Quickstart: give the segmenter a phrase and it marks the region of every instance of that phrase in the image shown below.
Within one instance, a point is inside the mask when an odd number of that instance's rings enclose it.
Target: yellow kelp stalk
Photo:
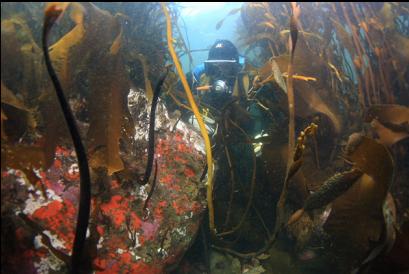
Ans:
[[[212,192],[213,192],[213,163],[212,159],[211,146],[207,131],[200,113],[198,108],[196,104],[182,68],[179,61],[172,44],[173,39],[172,36],[172,29],[170,16],[164,3],[161,3],[162,8],[164,13],[166,17],[167,29],[167,40],[170,54],[172,58],[182,83],[186,93],[189,103],[198,122],[202,136],[205,142],[205,146],[207,158],[208,173],[207,192],[207,201],[209,213],[209,224],[211,232],[214,236],[216,232],[214,224],[214,212]]]

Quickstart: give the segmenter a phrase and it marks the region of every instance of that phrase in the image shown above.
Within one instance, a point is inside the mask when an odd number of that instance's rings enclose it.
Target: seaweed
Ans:
[[[213,166],[212,153],[211,146],[208,134],[201,115],[193,97],[192,93],[177,57],[172,43],[172,30],[170,17],[166,7],[163,3],[162,8],[167,20],[167,37],[169,50],[181,80],[189,102],[190,106],[193,111],[196,118],[200,126],[201,133],[205,143],[207,160],[207,170],[208,174],[207,185],[207,199],[209,214],[209,222],[211,233],[214,235],[216,232],[214,222],[213,194]]]
[[[48,5],[45,11],[45,16],[42,43],[47,69],[54,86],[67,124],[71,135],[77,156],[80,172],[80,200],[75,236],[71,258],[71,262],[69,266],[71,273],[77,273],[80,269],[81,261],[83,257],[83,251],[90,214],[91,200],[91,181],[87,156],[72,112],[65,97],[63,90],[57,76],[51,63],[48,48],[48,38],[51,28],[61,15],[65,7],[63,7],[56,5]]]

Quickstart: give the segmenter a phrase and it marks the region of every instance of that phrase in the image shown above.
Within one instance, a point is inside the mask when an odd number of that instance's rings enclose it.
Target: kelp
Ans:
[[[117,171],[122,170],[124,166],[119,154],[119,141],[122,135],[122,129],[125,122],[125,117],[129,116],[126,106],[126,95],[129,89],[129,81],[126,75],[126,71],[120,56],[120,52],[111,51],[97,61],[98,66],[92,68],[89,72],[89,79],[91,86],[91,91],[90,98],[99,98],[99,101],[90,102],[89,110],[90,112],[90,126],[87,137],[89,150],[93,152],[90,159],[92,167],[106,167],[109,175]],[[111,18],[114,28],[118,28],[118,24],[112,16]],[[117,30],[117,36],[121,32]]]
[[[291,5],[287,3],[244,3],[240,11],[242,22],[238,36],[239,45],[252,64],[265,65],[257,67],[246,64],[245,70],[255,76],[253,80],[253,85],[248,94],[248,98],[255,101],[262,111],[268,113],[272,123],[277,122],[274,116],[283,111],[287,114],[290,110],[285,106],[288,93],[288,84],[283,83],[285,78],[293,80],[296,128],[303,128],[307,122],[313,121],[318,124],[320,129],[316,137],[312,139],[315,149],[306,155],[305,164],[300,167],[295,163],[290,170],[301,170],[297,174],[304,178],[308,190],[314,191],[306,201],[310,217],[314,208],[321,208],[332,202],[335,204],[352,193],[363,195],[364,205],[360,203],[359,199],[355,200],[354,208],[363,207],[368,212],[362,214],[371,214],[369,207],[376,208],[376,220],[372,231],[368,228],[368,237],[373,238],[379,231],[379,225],[382,220],[382,210],[378,210],[386,194],[385,189],[390,185],[393,167],[390,156],[383,146],[372,139],[363,141],[362,148],[358,146],[353,158],[348,161],[354,167],[339,174],[343,162],[339,156],[343,144],[342,140],[352,132],[364,129],[370,137],[370,129],[363,122],[371,123],[375,139],[384,145],[390,146],[407,138],[407,124],[401,113],[389,110],[379,110],[378,104],[409,104],[409,99],[407,91],[408,79],[407,52],[403,51],[407,42],[407,30],[403,26],[409,22],[407,4],[397,3],[299,3],[301,10],[305,10],[299,18],[297,47],[294,52],[293,77],[286,73],[290,60],[291,47],[287,42],[290,32],[288,21],[291,16]],[[285,181],[284,174],[278,171],[282,166],[282,151],[268,139],[263,148],[263,162],[269,173]],[[244,259],[251,257],[269,249],[265,247],[255,253],[241,253],[226,247],[216,247]],[[268,99],[261,100],[256,93],[262,87],[273,94],[279,104],[274,104]],[[358,253],[368,251],[371,247],[364,241],[358,242],[353,248]],[[367,165],[363,161],[365,155],[379,171],[369,170]],[[385,161],[388,174],[381,175],[381,166],[379,161]],[[286,209],[293,209],[297,202],[289,199],[285,205]],[[365,216],[363,226],[370,226],[370,217]],[[364,229],[357,228],[357,235],[363,236]],[[272,130],[269,125],[264,128],[264,133]],[[264,161],[275,156],[277,161]],[[388,118],[382,118],[387,114],[379,114],[391,112]],[[336,236],[336,229],[328,232]],[[271,242],[275,235],[271,235],[267,241]],[[339,222],[346,221],[340,217]]]
[[[313,55],[305,46],[304,39],[299,39],[301,44],[299,49],[295,54],[293,67],[295,72],[302,75],[293,75],[294,83],[294,93],[296,109],[294,114],[305,118],[312,114],[320,112],[328,116],[332,122],[337,134],[341,132],[342,127],[341,118],[338,109],[334,107],[334,103],[330,101],[329,88],[325,82],[326,76],[322,71],[323,68],[329,68],[334,69],[322,61],[320,57]],[[258,72],[261,78],[261,85],[271,81],[277,83],[283,91],[287,91],[287,87],[282,79],[288,77],[286,72],[288,64],[288,56],[281,56],[273,58],[267,62]]]
[[[407,31],[403,26],[409,22],[407,4],[395,3],[366,4],[340,3],[329,4],[317,3],[300,3],[301,9],[306,11],[300,19],[299,43],[303,45],[296,49],[294,62],[295,74],[316,79],[316,81],[304,81],[310,78],[294,79],[296,124],[299,129],[310,119],[319,119],[325,122],[320,128],[318,147],[329,152],[326,169],[312,170],[313,165],[303,166],[305,173],[314,173],[306,180],[313,180],[313,193],[306,204],[311,217],[315,208],[322,208],[332,202],[333,210],[324,227],[335,245],[345,268],[351,267],[350,262],[355,267],[360,263],[364,265],[372,261],[374,257],[384,256],[388,249],[384,249],[383,224],[386,215],[382,213],[382,206],[392,180],[393,166],[392,159],[384,145],[392,147],[394,153],[406,154],[403,150],[407,143],[407,120],[403,106],[409,103],[407,89],[408,84],[407,53],[403,51],[407,42]],[[239,33],[241,45],[254,64],[266,64],[262,68],[245,67],[256,74],[249,98],[256,98],[257,89],[271,83],[269,87],[274,95],[287,90],[286,85],[281,85],[289,62],[286,40],[288,31],[287,24],[291,9],[289,4],[265,3],[243,4],[241,12],[243,19],[243,31]],[[382,145],[367,137],[361,138],[362,142],[347,159],[353,168],[331,176],[335,171],[339,172],[342,162],[337,156],[343,143],[342,140],[352,132],[364,129],[370,137],[371,129],[364,122],[372,124],[374,136]],[[256,252],[242,253],[231,249],[232,244],[217,248],[241,258],[251,258],[269,249],[265,246]],[[271,176],[277,176],[278,162],[264,162],[264,166],[268,165]],[[263,154],[281,155],[273,145],[265,145]],[[277,109],[263,101],[259,105],[261,110],[275,113]],[[400,185],[394,188],[395,193],[402,193],[407,190],[401,179]],[[348,219],[349,214],[353,215],[353,227]],[[390,108],[383,104],[402,104]],[[278,74],[274,64],[279,64]],[[326,143],[333,143],[328,149]],[[287,204],[288,209],[294,205]],[[323,177],[330,179],[321,181]]]
[[[312,53],[304,47],[300,47],[299,51],[296,50],[294,64],[298,69],[299,73],[310,75],[319,75],[318,79],[304,75],[292,77],[294,82],[295,112],[295,116],[298,122],[302,119],[307,120],[313,119],[321,128],[319,135],[319,142],[314,138],[314,157],[307,160],[307,165],[303,168],[306,174],[307,185],[314,188],[320,185],[323,181],[316,181],[317,174],[323,180],[325,176],[322,171],[314,169],[320,166],[321,160],[327,163],[323,166],[328,166],[327,159],[332,159],[336,149],[336,142],[344,130],[345,123],[342,119],[343,112],[340,109],[340,101],[334,102],[327,89],[326,84],[323,80],[322,66],[327,66],[324,61],[319,60],[315,63]],[[271,91],[278,100],[277,105],[271,105],[268,101],[262,100],[264,110],[275,112],[277,108],[287,112],[286,103],[286,94],[287,87],[284,81],[288,76],[286,72],[281,73],[287,69],[288,61],[288,55],[272,58],[260,69],[252,69],[258,73],[253,84],[253,89],[257,89],[269,82],[274,87]],[[309,161],[314,161],[316,166],[309,165]],[[301,45],[305,46],[305,42],[300,38]],[[309,62],[314,62],[309,69]],[[255,93],[250,95],[252,99]],[[318,153],[317,147],[321,148]],[[302,55],[306,56],[304,61]],[[271,169],[275,168],[272,165]]]
[[[305,118],[316,113],[321,113],[326,115],[331,121],[336,134],[340,134],[343,125],[339,111],[334,107],[334,103],[330,101],[328,93],[325,89],[320,88],[323,84],[322,80],[313,77],[301,75],[293,75],[295,92],[294,93],[296,110],[295,111],[295,115]],[[270,82],[278,85],[282,91],[287,92],[287,87],[283,79],[288,77],[287,73],[282,73],[288,63],[284,60],[284,56],[283,59],[271,59],[258,71],[259,79],[258,83],[255,83],[256,87],[258,88]],[[303,61],[302,70],[296,62],[294,65],[301,73],[309,73],[309,75],[314,75],[308,68],[308,62]],[[319,95],[323,93],[323,97]]]
[[[69,130],[77,157],[80,175],[79,207],[74,240],[71,258],[71,262],[68,266],[71,273],[77,273],[81,268],[80,266],[84,260],[83,257],[83,252],[90,215],[91,201],[91,182],[89,166],[85,148],[82,141],[75,118],[62,89],[61,84],[51,63],[48,46],[48,42],[49,34],[54,24],[62,15],[66,7],[64,5],[52,4],[47,5],[45,10],[43,31],[42,36],[42,45],[47,71],[51,79],[66,123]]]
[[[331,212],[323,228],[333,237],[335,242],[343,247],[342,243],[350,242],[354,244],[346,246],[348,254],[352,250],[357,260],[362,260],[365,253],[371,248],[370,242],[379,240],[384,226],[384,219],[382,207],[386,197],[388,189],[392,181],[393,169],[393,161],[389,152],[386,147],[369,138],[352,134],[348,145],[346,158],[354,163],[355,166],[364,172],[364,175],[356,182],[351,187],[346,193],[333,201]]]
[[[258,83],[253,85],[255,89],[259,89],[259,88],[267,83],[271,82],[273,83],[277,83],[281,90],[287,93],[287,87],[283,77],[284,73],[282,73],[277,63],[274,59],[271,59],[265,63],[263,67],[258,70]]]
[[[295,105],[294,101],[293,78],[294,70],[293,66],[294,62],[294,53],[296,48],[298,37],[298,28],[300,12],[301,12],[300,7],[294,2],[291,3],[292,9],[292,14],[290,18],[290,37],[289,41],[290,57],[290,61],[288,64],[287,71],[288,77],[286,83],[287,87],[288,109],[289,122],[288,129],[289,130],[288,137],[288,150],[290,156],[293,149],[294,149],[295,139]],[[293,164],[289,156],[287,165],[287,172],[290,172],[291,166]],[[286,183],[284,183],[284,187],[286,187]]]
[[[138,181],[139,184],[144,185],[148,183],[151,175],[152,167],[155,153],[154,148],[155,150],[155,139],[154,135],[155,125],[156,109],[158,101],[161,91],[162,87],[168,73],[168,68],[160,77],[155,87],[155,92],[154,92],[151,104],[151,109],[149,117],[149,130],[148,137],[149,135],[148,152],[148,158],[145,173],[142,179]],[[153,192],[154,187],[156,183],[157,165],[156,161],[155,168],[155,173],[153,181],[152,186],[147,199],[146,199],[144,208],[146,209],[146,206]]]
[[[145,88],[146,95],[149,102],[152,102],[153,96],[153,90],[151,82],[149,79],[149,67],[145,56],[141,54],[138,54],[136,58],[140,61],[142,65],[144,78]]]
[[[139,3],[124,3],[97,3],[98,7],[104,8],[113,14],[117,13],[122,15],[120,19],[124,33],[122,46],[124,61],[129,72],[131,81],[134,86],[144,88],[145,74],[138,58],[139,53],[146,58],[148,67],[146,68],[148,78],[152,84],[157,81],[168,59],[165,38],[166,22],[161,9],[160,3],[153,2]],[[177,16],[178,14],[175,8],[175,4],[170,4],[171,12]]]
[[[345,28],[341,23],[336,20],[332,18],[330,18],[330,21],[333,27],[336,31],[337,36],[340,41],[341,42],[343,47],[344,47],[350,52],[354,52],[353,41],[352,43],[352,38],[349,33],[345,30]]]
[[[286,163],[291,163],[289,167],[287,167],[287,172],[279,199],[277,203],[276,232],[277,234],[279,230],[285,222],[286,214],[285,215],[286,207],[286,201],[288,194],[288,186],[290,181],[300,169],[304,161],[303,157],[305,146],[306,137],[310,135],[315,135],[317,130],[317,125],[311,122],[311,124],[302,131],[301,131],[297,140],[292,159]]]
[[[288,221],[289,226],[300,219],[304,212],[311,212],[316,209],[322,208],[331,203],[331,211],[323,227],[331,236],[336,246],[338,253],[350,258],[354,265],[363,260],[365,255],[372,247],[371,242],[379,241],[383,232],[385,220],[383,207],[389,187],[392,181],[393,170],[394,170],[392,157],[386,147],[374,140],[356,133],[351,135],[345,150],[345,158],[354,165],[350,170],[333,175],[315,192],[305,202],[303,208],[295,212]]]
[[[1,103],[6,104],[18,109],[28,112],[29,110],[20,99],[15,96],[11,90],[9,90],[1,81]]]
[[[70,9],[70,19],[75,23],[75,27],[55,43],[49,49],[51,58],[59,75],[61,79],[61,82],[65,89],[70,91],[72,89],[70,84],[74,84],[70,77],[74,74],[78,67],[82,65],[82,62],[78,62],[78,59],[72,58],[72,48],[80,47],[85,34],[84,17],[84,8],[80,4],[74,3],[67,6],[66,5],[62,8]]]
[[[294,150],[291,154],[291,165],[286,174],[284,183],[280,193],[280,197],[277,203],[275,222],[275,227],[273,233],[270,235],[267,228],[267,237],[266,242],[263,247],[256,251],[252,252],[243,253],[227,248],[214,245],[211,247],[223,251],[243,259],[248,259],[259,255],[271,248],[278,238],[279,234],[283,232],[283,229],[287,227],[288,212],[287,203],[288,193],[289,193],[288,189],[290,181],[295,181],[296,176],[303,164],[304,160],[305,144],[308,136],[315,136],[317,129],[317,124],[312,123],[300,132]],[[280,154],[285,154],[286,149],[285,147],[277,148],[276,146],[272,159],[268,159],[268,155],[263,157],[263,161],[274,161],[281,162],[277,159]],[[284,167],[288,161],[283,160],[287,157],[282,157],[283,165]],[[265,225],[263,220],[259,215],[258,217],[264,226]],[[252,189],[254,186],[254,177],[252,183]],[[266,153],[271,153],[271,149],[270,151],[266,151]],[[220,233],[220,235],[225,235],[225,233]],[[252,196],[250,196],[250,201],[251,203]],[[237,225],[234,229],[238,229]],[[302,187],[306,187],[304,184]]]
[[[407,138],[409,135],[409,108],[405,106],[397,105],[372,105],[366,110],[365,115],[365,122],[370,123],[381,143],[389,147],[403,139]]]
[[[2,132],[1,139],[12,141],[10,140],[16,141],[29,131],[32,131],[36,128],[37,124],[33,114],[33,110],[29,109],[19,98],[15,96],[11,90],[9,90],[1,81],[1,103],[2,121],[1,128]]]
[[[41,51],[23,17],[12,17],[2,20],[2,52],[2,65],[2,96],[3,128],[3,133],[14,137],[2,143],[2,168],[8,167],[23,170],[32,184],[39,180],[32,169],[47,169],[53,162],[55,146],[60,141],[58,133],[64,132],[65,127],[57,126],[61,113],[56,106],[56,98],[48,95],[51,91],[46,79],[45,68],[41,60],[42,56]],[[11,145],[18,140],[23,143],[15,146]],[[38,134],[42,134],[42,139],[38,139]],[[8,124],[15,125],[10,128]],[[4,117],[8,118],[4,122]]]
[[[79,68],[89,68],[86,72],[90,87],[83,96],[88,99],[89,117],[90,126],[87,135],[87,143],[90,154],[90,165],[95,168],[100,167],[107,167],[109,175],[123,169],[123,163],[119,156],[119,142],[122,127],[125,122],[124,118],[128,116],[125,105],[125,95],[129,88],[129,83],[125,71],[120,50],[121,46],[122,32],[118,17],[113,16],[92,4],[73,4],[71,18],[76,25],[73,29],[50,47],[52,60],[57,64],[56,68],[62,80],[63,85],[69,91],[73,89],[81,90],[79,83],[71,80],[78,78]],[[89,51],[96,42],[100,45],[100,49],[94,52]],[[84,20],[84,13],[88,14]],[[103,23],[104,29],[100,27]]]
[[[173,47],[172,42],[172,35],[171,20],[166,6],[162,3],[161,3],[163,11],[166,17],[167,27],[167,37],[169,50],[176,68],[185,90],[186,96],[197,120],[198,121],[203,139],[204,139],[207,159],[207,169],[208,173],[207,186],[207,199],[209,214],[209,223],[211,232],[214,236],[216,233],[214,222],[213,194],[213,163],[211,146],[209,137],[201,115],[196,104],[189,86]]]
[[[408,103],[407,93],[403,92],[408,84],[407,80],[407,62],[403,49],[407,39],[401,26],[407,21],[407,8],[403,5],[393,3],[369,4],[334,4],[300,3],[301,8],[309,11],[299,19],[300,30],[298,37],[298,48],[295,52],[294,63],[294,74],[315,78],[317,81],[304,81],[294,79],[296,117],[305,119],[317,113],[325,114],[331,120],[335,141],[348,132],[348,128],[359,128],[360,117],[366,105],[378,102],[388,103],[399,102]],[[241,14],[243,21],[243,31],[239,33],[239,38],[247,52],[252,52],[254,48],[261,54],[253,55],[254,63],[265,63],[269,71],[263,73],[264,67],[258,71],[262,81],[281,83],[273,78],[269,63],[271,57],[278,65],[284,79],[288,64],[288,49],[286,40],[289,29],[287,24],[291,9],[289,4],[243,4]],[[271,23],[275,28],[268,27],[264,22]],[[346,14],[350,17],[348,22]],[[403,17],[397,18],[397,14]]]
[[[357,80],[361,87],[358,93],[361,105],[384,102],[393,103],[393,96],[398,95],[400,99],[408,100],[407,95],[402,93],[408,77],[404,80],[407,70],[407,51],[403,51],[408,39],[400,25],[407,23],[407,9],[404,4],[390,3],[380,3],[379,8],[374,4],[369,3],[361,4],[346,3],[342,4],[332,3],[333,4],[300,3],[301,9],[306,8],[309,12],[300,18],[300,36],[306,40],[305,46],[299,47],[301,49],[313,50],[315,57],[306,63],[313,67],[320,58],[327,58],[327,63],[332,65],[340,75],[345,75],[349,77],[348,82]],[[244,31],[240,36],[245,46],[250,48],[257,47],[263,51],[258,57],[265,58],[264,62],[270,57],[285,54],[286,42],[281,35],[289,32],[284,24],[277,24],[277,22],[285,22],[284,16],[288,16],[289,7],[282,4],[247,5],[243,5],[241,13],[244,24]],[[337,97],[346,92],[345,84],[332,85],[331,88]],[[261,22],[271,23],[276,28],[256,29]],[[358,61],[361,65],[352,64],[351,59]],[[363,76],[366,71],[367,79]],[[263,8],[266,12],[260,12]],[[397,18],[397,14],[403,17]],[[315,39],[319,36],[323,39]],[[327,71],[321,68],[321,72]],[[328,14],[333,12],[334,16]],[[314,37],[312,40],[307,37]]]
[[[34,38],[29,27],[23,18],[19,17],[14,17],[2,20],[1,25],[2,36],[1,55],[2,68],[1,72],[2,76],[2,82],[12,91],[24,97],[25,103],[31,103],[30,101],[38,95],[39,89],[43,88],[43,84],[42,82],[44,75],[43,70],[39,69],[41,62],[41,51]],[[16,32],[20,35],[15,35]],[[17,77],[18,81],[15,80]]]
[[[129,29],[129,18],[125,15],[131,11],[126,10],[126,4],[117,9],[125,13],[114,16],[92,4],[67,4],[62,20],[69,28],[56,28],[57,35],[52,35],[51,40],[56,42],[50,47],[51,57],[71,104],[75,107],[76,117],[80,122],[81,135],[85,137],[93,168],[106,167],[111,174],[124,168],[119,155],[119,140],[128,141],[133,135],[134,128],[129,126],[131,120],[126,105],[126,97],[130,84],[129,74],[133,83],[143,80],[135,77],[133,64],[140,62],[136,57],[125,59],[125,57],[134,56],[134,47],[140,53],[151,58],[153,49],[161,51],[163,36],[153,36],[149,38],[156,41],[148,47],[143,47],[144,43],[130,46],[128,42],[131,37],[140,37],[143,28],[137,27],[138,31]],[[37,44],[41,19],[41,11],[33,10],[31,17],[5,15],[2,25],[2,139],[8,142],[23,137],[19,150],[27,150],[27,155],[37,155],[42,148],[44,153],[40,156],[42,165],[38,165],[38,159],[34,156],[27,165],[46,170],[52,162],[57,144],[65,145],[69,142],[65,126],[59,125],[62,117],[43,65],[41,52]],[[2,157],[5,161],[2,167],[13,167],[34,174],[30,169],[17,165],[17,161],[12,161],[8,154],[16,155],[13,145],[2,150]],[[151,18],[143,23],[134,18],[133,26],[147,24],[158,31],[165,26]],[[161,9],[159,4],[141,4],[141,8],[152,14]],[[163,50],[160,55],[154,55],[153,60],[161,59],[158,64],[165,62]],[[12,98],[18,98],[21,104],[15,104]],[[150,71],[156,71],[157,67],[150,67]],[[33,154],[28,150],[34,145]],[[30,28],[25,20],[30,20]],[[122,23],[127,23],[125,30]],[[35,177],[27,176],[36,181]],[[7,144],[2,142],[2,148]],[[17,124],[19,128],[13,128]]]

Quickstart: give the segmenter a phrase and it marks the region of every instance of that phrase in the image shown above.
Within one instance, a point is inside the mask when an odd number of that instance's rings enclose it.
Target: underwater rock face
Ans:
[[[124,178],[120,175],[106,176],[106,172],[93,169],[92,182],[92,207],[90,223],[87,235],[89,243],[87,251],[91,257],[93,270],[97,273],[163,273],[171,266],[177,264],[195,236],[206,204],[204,183],[199,182],[205,164],[204,155],[201,150],[202,141],[195,131],[181,121],[176,124],[169,116],[164,106],[159,102],[156,119],[155,156],[158,166],[156,186],[148,205],[148,213],[145,220],[142,208],[151,186],[152,182],[142,186],[137,183],[137,176]],[[79,189],[79,176],[74,149],[59,146],[56,152],[54,163],[48,171],[39,173],[47,194],[46,200],[39,187],[35,188],[27,183],[22,172],[13,170],[2,174],[2,186],[14,185],[19,194],[19,210],[39,226],[35,227],[17,216],[10,224],[15,227],[10,237],[17,237],[13,247],[4,259],[7,263],[7,268],[16,273],[48,273],[53,271],[66,272],[66,264],[57,258],[59,251],[71,255],[78,209]],[[136,124],[136,137],[133,151],[121,151],[126,168],[136,170],[135,174],[143,174],[145,169],[147,140],[143,134],[148,132],[147,114],[149,106],[143,93],[130,91],[129,106]]]

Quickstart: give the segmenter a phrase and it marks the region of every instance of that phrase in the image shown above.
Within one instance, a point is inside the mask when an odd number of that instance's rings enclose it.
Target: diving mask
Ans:
[[[235,60],[208,60],[204,62],[205,67],[205,71],[208,76],[220,79],[230,78],[231,77],[235,77],[238,72],[239,72],[240,68],[240,64]]]

